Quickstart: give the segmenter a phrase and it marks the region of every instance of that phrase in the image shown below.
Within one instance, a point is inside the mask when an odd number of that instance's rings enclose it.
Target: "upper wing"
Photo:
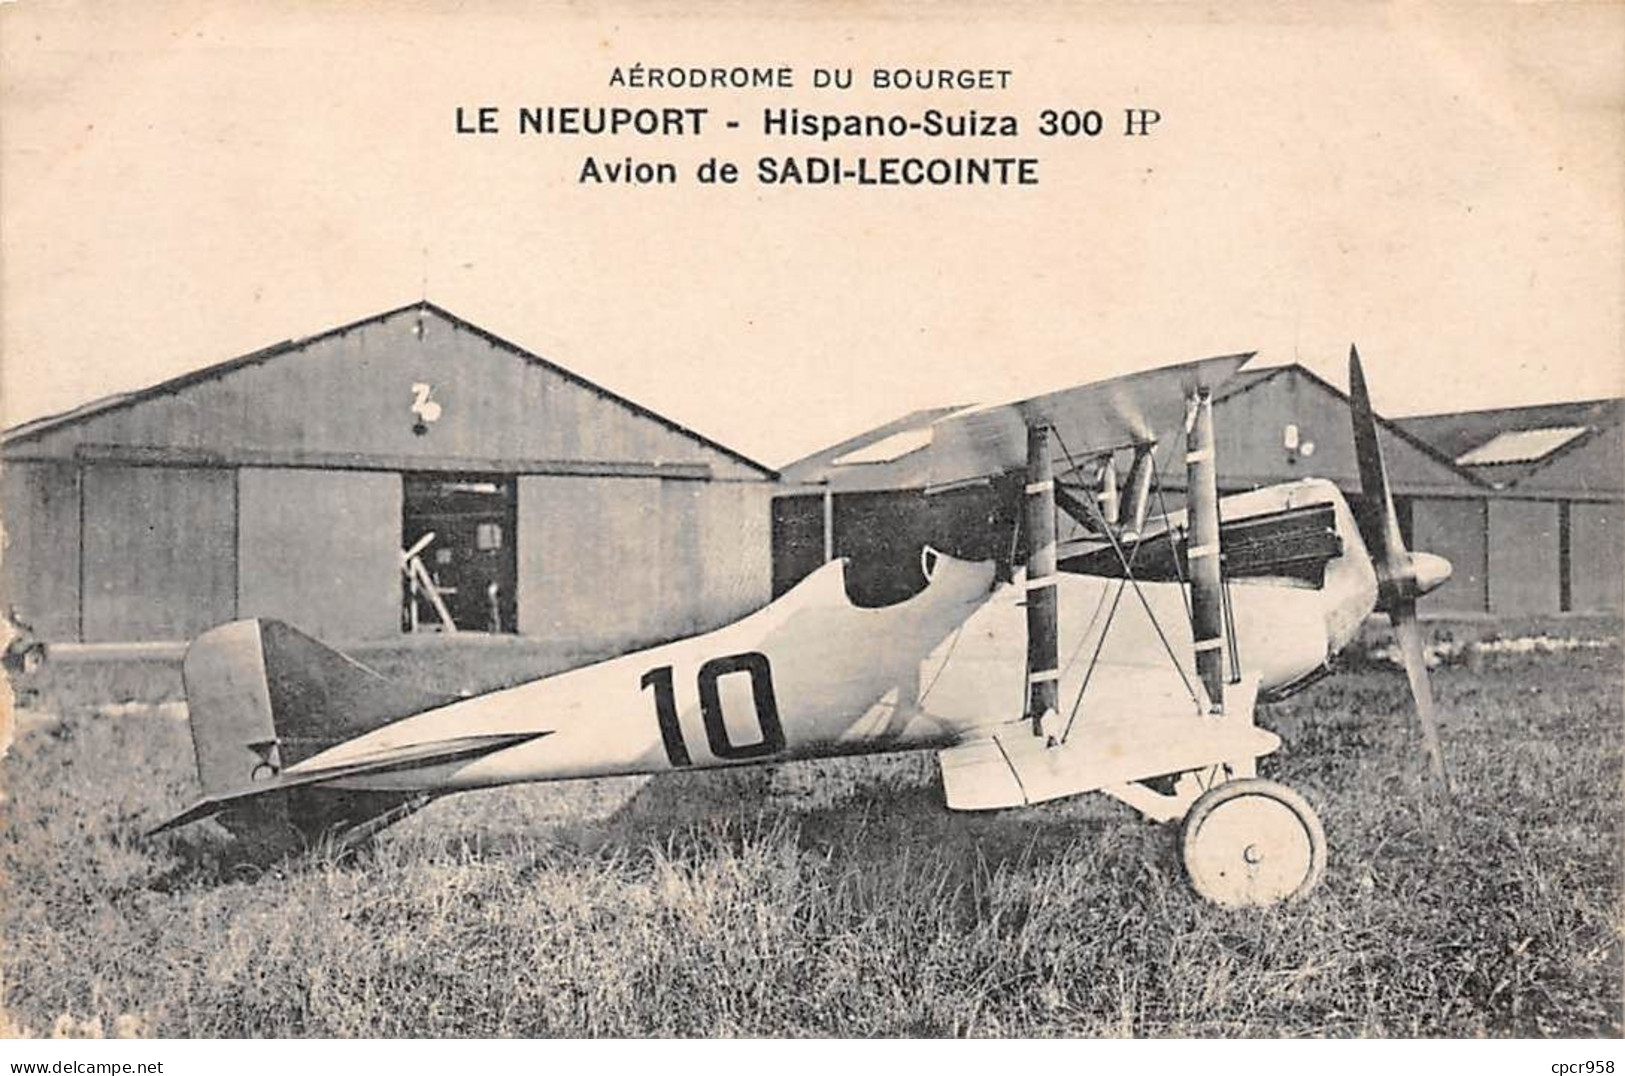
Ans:
[[[1056,435],[1054,449],[1059,458],[1068,452],[1079,457],[1152,442],[1182,426],[1187,398],[1198,389],[1213,390],[1252,357],[1253,352],[1217,357],[1123,376],[1003,404],[978,407],[954,413],[934,422],[930,450],[931,485],[944,485],[1019,468],[1026,463],[1028,425],[1047,425]]]
[[[1186,399],[1197,389],[1215,389],[1253,356],[1247,353],[1215,357],[1085,384],[1006,403],[918,412],[783,468],[783,475],[791,481],[828,482],[834,491],[934,488],[997,475],[1022,467],[1026,459],[1026,433],[1029,423],[1042,423],[1056,431],[1051,443],[1057,465],[1063,463],[1068,452],[1078,459],[1125,447],[1153,443],[1183,427]]]

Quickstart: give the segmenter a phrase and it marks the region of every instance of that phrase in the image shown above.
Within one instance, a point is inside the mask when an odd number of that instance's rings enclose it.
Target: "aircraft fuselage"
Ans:
[[[670,771],[835,755],[947,746],[979,728],[1004,724],[1022,717],[1026,664],[1021,579],[999,584],[992,561],[968,562],[935,553],[926,588],[907,600],[879,608],[860,608],[849,600],[842,561],[826,564],[772,604],[722,629],[432,709],[337,745],[290,770],[343,765],[347,760],[458,736],[545,733],[538,738],[470,760],[334,781],[335,789],[450,791],[528,781]],[[1333,504],[1344,551],[1329,562],[1319,588],[1297,579],[1238,579],[1230,588],[1236,652],[1241,671],[1259,674],[1262,693],[1283,690],[1316,674],[1353,636],[1376,602],[1376,580],[1348,506],[1330,483],[1306,481],[1226,498],[1226,519],[1316,502]],[[1190,631],[1182,585],[1063,574],[1059,580],[1060,697],[1069,714],[1085,724],[1096,714],[1119,713],[1152,695],[1177,696],[1191,682]]]

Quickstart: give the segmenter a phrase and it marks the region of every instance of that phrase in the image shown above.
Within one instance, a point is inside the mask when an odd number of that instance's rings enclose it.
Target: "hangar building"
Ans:
[[[1428,613],[1516,615],[1568,612],[1625,612],[1625,473],[1620,424],[1623,400],[1377,422],[1406,545],[1440,554],[1453,561],[1454,580],[1422,600]],[[881,492],[919,479],[911,454],[930,442],[918,434],[955,406],[920,411],[782,468],[786,490],[774,507],[774,592],[782,592],[822,561],[826,544],[836,556],[924,539],[924,535],[898,535],[894,500],[923,494]],[[1300,364],[1246,371],[1230,379],[1215,396],[1215,426],[1221,491],[1231,493],[1312,475],[1332,480],[1355,502],[1360,489],[1346,394]],[[1176,462],[1161,474],[1163,489],[1178,494],[1184,486],[1183,464]]]
[[[1604,400],[1411,417],[1397,423],[1452,458],[1461,469],[1494,487],[1483,502],[1487,592],[1480,596],[1492,612],[1625,612],[1625,469],[1625,399]]]
[[[602,647],[650,643],[717,626],[769,600],[772,470],[424,301],[10,429],[0,439],[0,504],[7,536],[0,576],[5,601],[41,639],[59,641],[183,640],[233,617],[272,616],[336,642],[378,639],[428,628],[526,634]],[[417,570],[402,554],[417,549]]]

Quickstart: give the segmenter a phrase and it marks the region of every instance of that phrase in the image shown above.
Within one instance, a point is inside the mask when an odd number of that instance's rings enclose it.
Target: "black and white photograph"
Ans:
[[[314,1040],[1069,1039],[1076,1051],[1029,1063],[1203,1064],[1193,1040],[1477,1040],[1470,1054],[1427,1054],[1485,1070],[1602,1076],[1621,1062],[1625,864],[1625,5],[19,2],[0,6],[0,1057],[59,1065],[10,1072],[328,1071],[369,1063]],[[407,1072],[489,1060],[536,1065],[502,1046],[391,1055]],[[302,1040],[311,1052],[285,1055],[176,1040]]]

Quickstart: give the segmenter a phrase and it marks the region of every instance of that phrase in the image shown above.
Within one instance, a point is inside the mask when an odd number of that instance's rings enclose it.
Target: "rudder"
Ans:
[[[199,782],[206,798],[240,793],[331,746],[407,716],[452,701],[451,697],[425,692],[396,682],[276,619],[249,619],[224,624],[199,636],[188,649],[182,667]],[[308,840],[333,828],[350,828],[402,809],[411,797],[381,793],[350,793],[321,789],[298,789],[261,796],[221,814],[220,821],[239,837],[267,840],[269,835],[296,832]]]

